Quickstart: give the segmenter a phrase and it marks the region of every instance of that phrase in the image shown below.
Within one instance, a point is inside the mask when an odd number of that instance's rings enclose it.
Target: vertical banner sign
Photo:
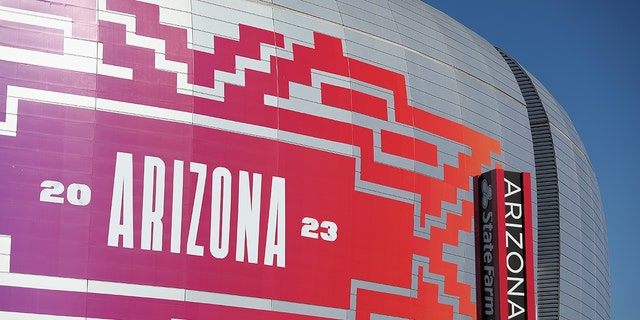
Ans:
[[[491,320],[505,319],[528,320],[535,320],[536,315],[534,285],[530,174],[505,171],[497,169],[475,177],[475,186],[476,220],[475,224],[476,240],[477,299],[478,319]]]

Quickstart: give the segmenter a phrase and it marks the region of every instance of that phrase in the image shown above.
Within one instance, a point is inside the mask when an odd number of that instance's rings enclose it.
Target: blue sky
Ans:
[[[640,41],[640,2],[635,1],[551,0],[533,1],[479,0],[425,0],[428,4],[448,14],[512,56],[541,82],[567,111],[582,138],[598,178],[607,222],[612,290],[612,319],[637,319],[638,291],[640,287],[640,252],[638,236],[640,232],[640,201],[635,198],[639,196],[640,167],[638,163],[640,142]]]

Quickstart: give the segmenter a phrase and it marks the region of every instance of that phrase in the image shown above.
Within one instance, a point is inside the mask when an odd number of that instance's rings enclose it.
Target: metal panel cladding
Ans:
[[[536,172],[526,104],[508,65],[488,42],[443,14],[418,1],[300,1],[118,0],[30,1],[9,0],[0,3],[0,305],[0,319],[208,319],[212,318],[303,319],[476,319],[473,176],[494,168],[523,172]]]

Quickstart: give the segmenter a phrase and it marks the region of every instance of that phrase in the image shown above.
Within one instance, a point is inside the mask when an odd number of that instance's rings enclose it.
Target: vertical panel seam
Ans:
[[[540,319],[559,319],[560,248],[560,224],[559,191],[556,159],[550,122],[536,88],[528,74],[524,70],[516,61],[502,50],[496,47],[512,71],[524,98],[528,114],[534,152],[537,188],[538,234],[538,263],[537,267],[538,313]]]

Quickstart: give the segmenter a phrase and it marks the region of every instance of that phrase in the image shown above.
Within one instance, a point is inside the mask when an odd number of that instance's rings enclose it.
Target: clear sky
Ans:
[[[454,18],[509,54],[538,79],[567,111],[582,138],[598,178],[607,223],[612,291],[612,320],[639,319],[637,308],[640,303],[640,222],[640,174],[639,153],[640,141],[640,1],[549,0],[527,1],[488,0],[426,0],[425,2]]]

